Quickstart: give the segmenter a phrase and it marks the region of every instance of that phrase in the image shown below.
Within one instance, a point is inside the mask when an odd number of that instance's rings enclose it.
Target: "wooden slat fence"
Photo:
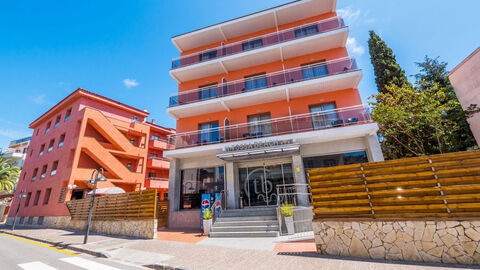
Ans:
[[[156,190],[148,190],[144,191],[134,192],[129,193],[110,195],[96,197],[94,203],[92,219],[99,220],[115,220],[119,219],[123,220],[128,219],[155,219],[156,215],[157,197]],[[86,220],[88,217],[89,205],[91,200],[88,197],[87,199],[75,200],[69,201],[66,203],[71,215],[72,219],[82,219]]]
[[[157,206],[157,210],[158,226],[159,228],[163,227],[167,227],[168,223],[168,201],[160,201],[159,199]]]
[[[331,219],[335,220],[356,219],[423,219],[442,218],[451,219],[480,217],[480,151],[462,152],[402,159],[380,162],[356,164],[336,167],[308,170],[311,188],[315,219]]]

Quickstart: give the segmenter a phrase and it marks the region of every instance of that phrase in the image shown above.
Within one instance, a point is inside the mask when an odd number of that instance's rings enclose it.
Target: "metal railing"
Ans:
[[[304,114],[289,116],[266,120],[252,122],[194,131],[174,134],[168,136],[170,142],[175,145],[176,149],[196,146],[238,141],[256,138],[266,137],[324,129],[371,122],[370,112],[368,106],[364,105],[360,105],[338,109]]]
[[[173,59],[171,69],[175,69],[199,63],[232,55],[285,42],[314,35],[316,35],[345,27],[344,20],[340,17],[335,17],[323,20],[307,24],[268,34],[259,36],[233,43],[208,49]]]
[[[352,56],[303,66],[256,76],[229,82],[181,92],[170,96],[169,103],[169,107],[173,107],[186,104],[227,96],[248,92],[294,83],[320,78],[353,71],[358,69],[356,61]]]
[[[150,180],[159,181],[167,181],[170,179],[166,178],[153,177],[149,177],[146,179]]]
[[[294,206],[298,206],[302,204],[298,202],[303,196],[305,200],[310,206],[311,201],[311,197],[310,186],[307,184],[300,184],[296,183],[294,184],[290,184],[278,185],[276,186],[277,190],[278,199],[277,200],[277,205],[280,206],[284,203],[292,204]],[[307,205],[302,205],[305,206]]]
[[[169,159],[164,157],[153,156],[149,156],[148,159],[157,160],[168,161],[169,163]]]

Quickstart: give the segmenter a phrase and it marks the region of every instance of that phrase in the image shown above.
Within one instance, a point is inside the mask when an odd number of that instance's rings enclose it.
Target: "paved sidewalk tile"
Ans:
[[[196,243],[208,238],[207,236],[203,235],[202,235],[201,231],[197,230],[179,230],[163,229],[163,228],[158,230],[157,235],[157,239],[167,241],[172,241],[188,243]]]
[[[165,232],[163,240],[145,240],[99,235],[92,235],[87,246],[91,249],[111,255],[110,259],[137,265],[153,264],[166,265],[185,269],[200,270],[244,269],[253,270],[311,269],[334,270],[350,269],[389,270],[435,270],[458,269],[478,269],[480,267],[439,264],[420,264],[401,262],[393,262],[322,256],[306,250],[312,248],[312,241],[302,241],[295,243],[278,243],[263,240],[268,247],[263,249],[255,246],[263,244],[261,239],[254,240],[250,239],[207,239],[199,237],[199,232],[186,233],[180,241],[175,241],[175,235],[182,235],[182,232]],[[62,242],[80,246],[83,239],[82,233],[65,230],[53,229],[34,229],[23,228],[14,231],[31,237],[55,239]]]

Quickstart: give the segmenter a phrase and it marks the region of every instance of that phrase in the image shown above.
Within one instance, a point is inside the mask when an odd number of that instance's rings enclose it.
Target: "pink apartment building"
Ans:
[[[23,191],[26,195],[19,205],[18,197],[14,199],[8,222],[11,222],[20,204],[19,218],[20,223],[37,224],[54,224],[69,214],[64,201],[85,198],[93,187],[85,182],[91,178],[94,169],[104,168],[107,181],[98,183],[98,189],[118,187],[127,192],[136,191],[147,188],[159,189],[162,199],[167,189],[168,164],[163,160],[158,165],[150,158],[155,155],[160,159],[164,149],[171,148],[165,141],[166,136],[175,133],[173,129],[165,128],[146,121],[148,112],[127,105],[82,89],[77,89],[30,124],[33,132],[24,166],[15,193],[16,197]]]

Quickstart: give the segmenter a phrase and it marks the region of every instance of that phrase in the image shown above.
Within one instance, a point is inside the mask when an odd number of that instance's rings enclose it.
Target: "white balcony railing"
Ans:
[[[290,116],[253,122],[226,126],[221,127],[174,134],[168,136],[170,142],[175,145],[176,149],[229,142],[288,134],[333,128],[351,125],[371,122],[371,119],[368,106],[363,105],[349,107],[332,110],[310,113]]]
[[[173,107],[191,103],[249,92],[253,91],[257,91],[262,89],[311,80],[334,75],[354,71],[358,69],[355,59],[351,57],[337,59],[318,63],[270,73],[229,82],[181,92],[170,97],[169,103],[169,107]]]
[[[172,70],[183,67],[193,65],[198,63],[233,55],[248,51],[298,39],[331,31],[345,27],[342,17],[334,17],[328,19],[322,20],[307,24],[268,34],[260,36],[256,36],[249,39],[213,48],[208,49],[204,51],[190,54],[172,60]]]

